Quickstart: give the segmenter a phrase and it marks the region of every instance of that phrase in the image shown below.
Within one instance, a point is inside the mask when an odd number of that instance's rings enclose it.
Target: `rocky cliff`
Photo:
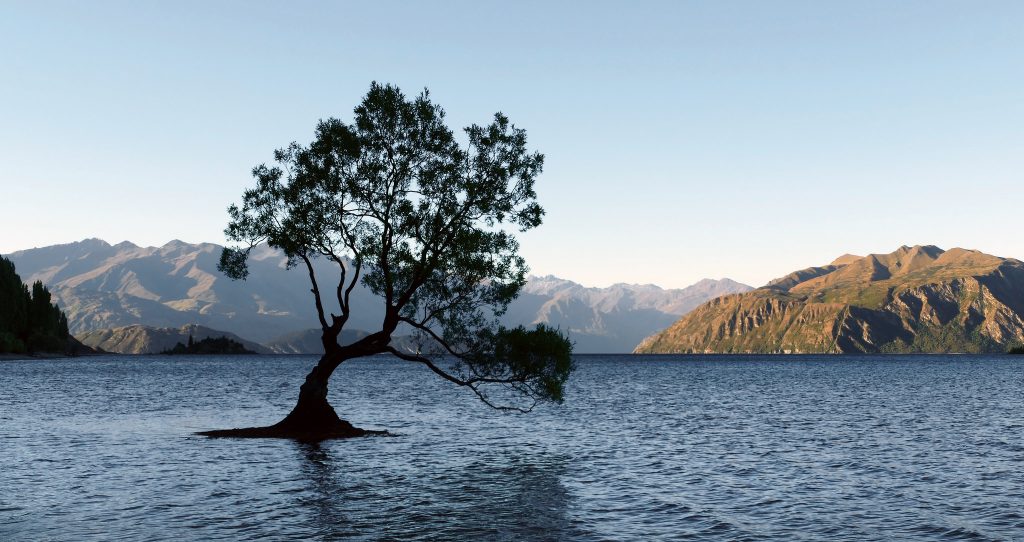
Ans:
[[[934,246],[904,247],[890,253],[858,257],[846,255],[826,266],[808,268],[771,281],[768,285],[747,293],[720,297],[700,306],[663,331],[647,338],[634,351],[638,353],[831,353],[854,352],[960,352],[1003,351],[1016,344],[1024,343],[1024,262],[963,249],[943,250]]]

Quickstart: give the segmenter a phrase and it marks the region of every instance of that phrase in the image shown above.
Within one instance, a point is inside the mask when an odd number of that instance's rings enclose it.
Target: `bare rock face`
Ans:
[[[1024,344],[1024,262],[962,249],[943,250],[933,246],[902,247],[892,253],[860,257],[844,255],[828,266],[808,268],[774,280],[764,287],[744,294],[724,296],[702,305],[660,333],[648,337],[634,351],[638,353],[831,353],[854,352],[960,352],[1005,351],[1016,344]]]

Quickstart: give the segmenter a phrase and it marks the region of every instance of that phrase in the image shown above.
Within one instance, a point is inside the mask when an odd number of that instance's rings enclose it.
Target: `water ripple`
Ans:
[[[382,358],[351,363],[340,368],[330,394],[344,417],[363,427],[391,429],[397,436],[306,445],[287,441],[229,441],[191,437],[197,430],[275,422],[291,405],[293,391],[313,360],[307,357],[181,358],[123,356],[68,360],[4,361],[0,369],[0,540],[139,540],[175,538],[213,540],[747,540],[1024,540],[1024,364],[1007,357],[663,357],[581,356],[564,405],[521,416],[496,413],[418,367]]]

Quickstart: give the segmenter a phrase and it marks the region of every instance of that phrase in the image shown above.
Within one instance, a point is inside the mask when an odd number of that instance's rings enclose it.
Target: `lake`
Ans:
[[[420,366],[387,358],[343,364],[332,380],[331,400],[341,415],[360,427],[388,430],[395,434],[308,445],[290,441],[210,439],[192,436],[193,431],[275,423],[291,408],[299,384],[316,358],[296,356],[208,357],[119,356],[0,362],[0,540],[140,540],[144,539],[393,540],[991,540],[1024,539],[1024,356],[579,356],[563,406],[545,406],[527,415],[499,413]]]

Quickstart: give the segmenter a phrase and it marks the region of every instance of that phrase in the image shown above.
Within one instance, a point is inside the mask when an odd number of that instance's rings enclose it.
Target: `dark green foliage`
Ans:
[[[898,338],[882,345],[879,350],[883,353],[897,354],[902,353],[911,353],[912,351],[910,345],[905,341],[899,338]]]
[[[10,332],[5,331],[0,333],[0,353],[24,353],[26,350],[25,343],[20,340],[17,336]]]
[[[194,354],[202,355],[221,354],[254,354],[255,352],[248,350],[240,343],[226,337],[213,338],[209,337],[195,342],[190,334],[187,346],[179,342],[171,349],[160,352],[163,354],[171,355]]]
[[[563,385],[571,369],[571,345],[559,331],[544,326],[533,331],[500,329],[496,321],[525,284],[526,266],[514,233],[540,226],[544,212],[536,200],[534,181],[543,168],[543,155],[527,150],[526,135],[499,112],[487,126],[471,125],[461,140],[446,126],[443,108],[431,102],[427,90],[410,100],[396,87],[374,83],[354,114],[353,124],[331,118],[318,123],[314,141],[307,146],[294,143],[275,152],[276,165],[254,167],[255,187],[244,192],[241,206],[231,206],[226,236],[244,247],[224,249],[218,268],[231,278],[245,279],[247,252],[260,241],[284,250],[291,266],[303,266],[309,274],[327,355],[320,375],[329,374],[342,359],[385,352],[426,365],[451,382],[470,387],[481,397],[484,385],[500,385],[528,399],[561,401]],[[386,311],[381,330],[342,350],[336,340],[349,317],[349,293],[359,281],[380,297]],[[322,257],[336,263],[339,277],[325,297],[310,260]],[[419,335],[423,349],[415,354],[396,351],[386,345],[398,328]],[[431,361],[440,357],[458,359],[458,374],[449,373]],[[324,306],[339,307],[336,315]]]
[[[25,286],[11,261],[0,256],[0,352],[64,352],[68,346],[68,325],[66,315],[55,305],[51,304],[51,294],[40,281],[36,281],[33,285],[31,291]]]
[[[1008,351],[1009,354],[1013,354],[1018,355],[1024,354],[1024,346],[1017,346],[1010,348]]]
[[[564,395],[564,384],[574,367],[571,342],[555,329],[540,323],[534,330],[528,330],[521,326],[512,329],[500,328],[495,332],[488,329],[481,330],[478,347],[457,366],[463,379],[505,379],[511,382],[510,386],[525,395],[561,403]],[[480,399],[488,400],[485,394]]]
[[[248,276],[248,270],[246,262],[249,251],[237,249],[230,247],[225,247],[221,253],[218,265],[218,269],[227,276],[236,280],[245,280]]]
[[[922,326],[917,329],[911,343],[898,339],[882,346],[881,351],[887,353],[972,353],[995,352],[1003,351],[1005,347],[980,332],[977,328],[969,330],[960,324],[951,322],[943,326]]]

